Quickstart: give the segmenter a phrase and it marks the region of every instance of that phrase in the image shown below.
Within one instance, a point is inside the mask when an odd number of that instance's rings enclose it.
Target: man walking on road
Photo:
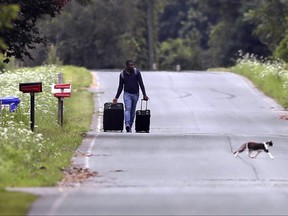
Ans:
[[[145,100],[149,100],[148,95],[147,97],[144,85],[140,71],[135,68],[134,66],[134,62],[130,60],[126,60],[126,68],[120,73],[118,90],[114,99],[113,98],[113,103],[117,103],[119,97],[122,92],[122,91],[124,87],[124,95],[123,95],[125,107],[125,121],[126,131],[131,133],[131,129],[134,121],[136,110],[137,103],[139,98],[139,85],[143,94],[143,99]]]

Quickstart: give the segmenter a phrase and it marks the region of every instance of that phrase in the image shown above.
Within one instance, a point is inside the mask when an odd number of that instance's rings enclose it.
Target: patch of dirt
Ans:
[[[89,153],[85,153],[79,150],[76,150],[75,155],[74,153],[74,157],[90,157],[95,155]]]
[[[97,176],[98,173],[97,172],[93,172],[88,169],[84,169],[80,167],[73,167],[66,169],[62,169],[63,174],[64,172],[64,177],[59,183],[58,181],[58,186],[73,186],[76,184],[82,183],[89,178]]]
[[[282,114],[278,116],[278,118],[284,120],[288,120],[288,114]]]
[[[92,73],[92,85],[91,83],[90,88],[97,88],[97,83],[96,85],[97,81],[96,83],[96,77],[95,73]]]

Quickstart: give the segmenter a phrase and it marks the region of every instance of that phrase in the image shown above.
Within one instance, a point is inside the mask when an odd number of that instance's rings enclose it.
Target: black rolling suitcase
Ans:
[[[149,133],[150,129],[150,120],[151,114],[150,110],[147,109],[147,104],[148,102],[146,100],[146,108],[144,111],[142,108],[142,104],[144,100],[142,98],[141,103],[141,110],[137,110],[136,113],[135,131],[139,133],[140,132],[144,132]]]
[[[109,131],[107,130],[119,131],[123,132],[124,118],[124,108],[123,103],[116,103],[108,102],[104,104],[103,123],[103,128],[104,132]]]

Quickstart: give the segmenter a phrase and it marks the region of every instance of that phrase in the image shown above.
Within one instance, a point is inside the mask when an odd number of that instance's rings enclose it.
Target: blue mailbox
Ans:
[[[1,104],[4,105],[8,105],[9,107],[10,112],[14,112],[17,108],[19,104],[21,101],[18,97],[10,96],[6,96],[8,97],[4,97],[0,98]]]

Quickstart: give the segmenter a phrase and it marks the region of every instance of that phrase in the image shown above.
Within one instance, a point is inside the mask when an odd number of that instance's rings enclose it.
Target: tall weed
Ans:
[[[242,54],[241,51],[235,66],[231,68],[232,71],[239,74],[244,76],[251,80],[254,84],[266,94],[271,97],[275,99],[281,105],[286,108],[288,107],[288,74],[287,65],[283,61],[277,60],[271,60],[258,58],[252,54]]]
[[[36,186],[55,185],[57,181],[62,178],[61,168],[68,166],[72,155],[77,147],[81,142],[82,138],[81,134],[89,130],[89,125],[91,117],[92,109],[83,106],[84,115],[88,116],[85,123],[78,125],[76,122],[80,119],[70,119],[68,114],[73,108],[73,103],[68,104],[71,98],[86,97],[92,101],[92,95],[84,89],[79,89],[82,84],[81,80],[77,80],[72,97],[64,100],[64,127],[57,125],[57,100],[51,92],[51,85],[57,82],[57,76],[59,72],[63,72],[63,67],[58,67],[50,65],[34,68],[25,68],[17,70],[13,72],[8,71],[0,75],[0,97],[11,96],[19,97],[21,102],[15,112],[11,112],[7,109],[2,110],[0,126],[0,187],[11,186]],[[30,129],[30,94],[19,92],[19,82],[38,82],[42,82],[42,93],[36,93],[35,100],[35,129],[33,133]],[[91,75],[87,69],[82,76],[91,83]],[[73,71],[82,70],[74,66]],[[74,84],[71,82],[73,90]],[[80,113],[75,116],[81,115]]]

